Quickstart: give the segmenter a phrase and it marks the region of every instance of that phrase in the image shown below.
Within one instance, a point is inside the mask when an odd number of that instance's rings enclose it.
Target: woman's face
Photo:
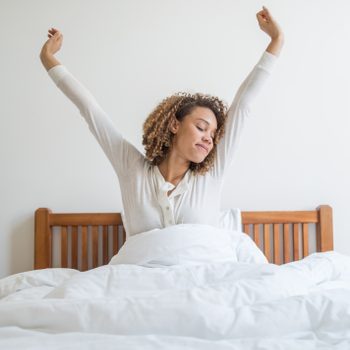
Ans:
[[[213,143],[214,137],[217,127],[217,121],[215,115],[211,109],[206,107],[195,107],[190,114],[186,115],[181,122],[176,121],[176,123],[172,130],[175,134],[173,139],[172,152],[176,152],[176,155],[183,157],[185,160],[200,164],[207,156],[213,148],[214,144]]]

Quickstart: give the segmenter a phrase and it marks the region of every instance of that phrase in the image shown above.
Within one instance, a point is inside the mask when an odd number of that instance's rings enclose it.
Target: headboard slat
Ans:
[[[95,225],[93,226],[92,227],[92,267],[95,268],[98,266],[98,246],[99,242],[98,237],[98,231],[99,227]]]
[[[117,254],[119,246],[118,237],[119,239],[118,234],[118,227],[117,225],[113,225],[113,255]]]
[[[104,265],[108,264],[109,258],[108,254],[109,250],[108,239],[108,227],[109,226],[105,225],[103,227],[103,237],[102,241],[103,246],[102,251],[103,249],[103,263]]]
[[[71,238],[71,265],[73,269],[78,269],[78,228],[75,224],[73,227],[72,225]]]
[[[243,227],[243,232],[244,232],[249,235],[250,233],[250,225],[248,224],[244,224]]]
[[[293,225],[293,259],[294,261],[300,259],[299,244],[299,224],[295,223]]]
[[[270,263],[271,261],[272,263],[271,258],[270,240],[270,225],[268,224],[264,224],[263,228],[264,236],[264,253]]]
[[[254,224],[253,237],[254,242],[258,245],[256,246],[260,246],[259,228],[259,224]]]
[[[273,247],[274,257],[274,261],[276,264],[280,264],[282,263],[281,259],[280,248],[280,224],[273,224]]]
[[[61,229],[61,264],[62,268],[67,268],[68,266],[68,243],[67,230],[67,226],[62,226]]]
[[[284,259],[284,263],[286,263],[291,262],[290,245],[290,226],[288,223],[284,223],[283,226],[283,241]]]
[[[88,227],[85,225],[84,224],[81,228],[81,270],[83,271],[87,271],[88,269]]]
[[[308,232],[308,224],[306,223],[305,222],[302,226],[302,237],[303,253],[303,257],[307,256],[309,253],[309,245],[308,241],[309,237]]]

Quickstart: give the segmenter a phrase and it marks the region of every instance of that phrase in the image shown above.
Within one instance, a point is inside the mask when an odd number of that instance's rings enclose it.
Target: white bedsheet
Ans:
[[[280,266],[272,264],[242,262],[239,258],[211,261],[195,261],[188,258],[198,247],[191,253],[188,244],[184,260],[177,259],[175,263],[162,266],[160,256],[153,267],[141,265],[120,263],[107,265],[85,272],[68,269],[49,269],[26,272],[0,280],[0,349],[123,349],[314,349],[350,349],[350,257],[335,252],[315,253],[302,260]],[[239,242],[233,238],[232,243],[239,248]]]

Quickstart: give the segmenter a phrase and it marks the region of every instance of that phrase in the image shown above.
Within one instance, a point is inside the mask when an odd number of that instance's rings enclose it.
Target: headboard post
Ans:
[[[52,261],[51,257],[52,253],[52,236],[50,230],[49,215],[51,212],[51,210],[47,208],[40,208],[35,211],[35,250],[34,269],[40,269],[45,268],[52,267]]]
[[[317,226],[316,245],[317,252],[321,252],[333,250],[333,229],[332,212],[332,208],[328,205],[321,205],[317,207],[318,213],[318,218],[319,222]]]

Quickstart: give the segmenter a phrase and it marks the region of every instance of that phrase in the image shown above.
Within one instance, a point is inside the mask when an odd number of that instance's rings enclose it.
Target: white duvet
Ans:
[[[150,231],[129,238],[120,251],[108,265],[85,272],[69,269],[46,269],[21,273],[0,280],[0,349],[195,349],[350,349],[350,257],[335,252],[315,253],[302,260],[280,266],[267,263],[265,257],[246,234],[202,225],[185,224]]]

